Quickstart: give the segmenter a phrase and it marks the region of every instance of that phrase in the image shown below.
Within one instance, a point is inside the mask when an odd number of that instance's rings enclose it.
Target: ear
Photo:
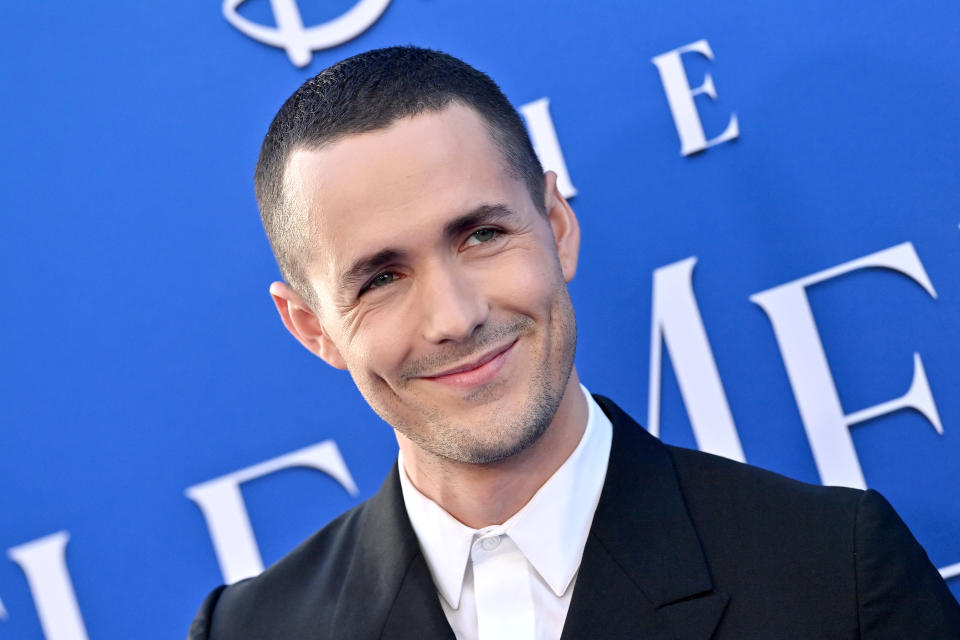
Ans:
[[[284,325],[291,334],[306,348],[332,366],[339,369],[347,369],[346,365],[339,352],[324,329],[316,314],[297,292],[285,283],[281,282],[273,282],[270,287],[269,291]]]
[[[577,268],[580,242],[580,228],[575,214],[566,200],[561,194],[557,186],[557,174],[548,170],[545,174],[545,208],[553,233],[559,261],[565,281],[569,283],[573,279]]]

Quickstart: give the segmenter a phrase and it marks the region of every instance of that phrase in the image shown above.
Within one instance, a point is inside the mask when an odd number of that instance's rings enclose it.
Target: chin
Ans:
[[[498,404],[460,410],[418,412],[416,418],[398,421],[381,414],[384,419],[422,450],[432,456],[462,463],[480,465],[496,463],[518,454],[537,442],[549,427],[560,403],[565,385],[556,390],[543,378],[539,378],[524,392],[525,400],[511,401],[503,396]]]

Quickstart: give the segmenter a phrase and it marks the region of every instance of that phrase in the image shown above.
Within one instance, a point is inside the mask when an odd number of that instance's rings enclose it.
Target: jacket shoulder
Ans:
[[[777,473],[710,454],[667,445],[689,514],[695,525],[705,551],[720,574],[729,571],[732,575],[750,566],[767,576],[782,576],[784,580],[795,581],[797,574],[833,574],[835,580],[844,575],[850,582],[847,594],[854,593],[853,577],[857,514],[864,492],[856,489],[815,485],[795,480]]]
[[[695,501],[705,499],[715,502],[719,499],[729,509],[754,511],[758,508],[783,509],[793,512],[800,510],[813,510],[827,517],[851,518],[855,516],[857,505],[865,493],[861,490],[842,487],[816,485],[793,479],[778,473],[716,455],[669,445],[665,445],[673,463],[680,483],[688,500]]]
[[[762,616],[764,611],[818,611],[820,629],[847,629],[860,637],[881,638],[919,637],[960,638],[960,608],[927,555],[889,503],[876,491],[807,484],[766,470],[705,453],[667,446],[691,517],[695,525],[717,586],[738,595],[738,602],[730,607],[728,625],[739,615]]]
[[[191,628],[189,640],[259,638],[275,637],[281,622],[287,637],[327,637],[327,628],[336,610],[342,582],[362,542],[360,534],[364,517],[369,505],[367,501],[336,518],[257,576],[214,590],[201,608]]]

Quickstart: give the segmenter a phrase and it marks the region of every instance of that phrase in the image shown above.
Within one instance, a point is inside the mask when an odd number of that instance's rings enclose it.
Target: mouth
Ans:
[[[498,373],[505,363],[513,347],[519,339],[515,339],[506,344],[490,350],[474,361],[442,372],[433,376],[424,376],[423,379],[459,388],[468,388],[489,382]]]

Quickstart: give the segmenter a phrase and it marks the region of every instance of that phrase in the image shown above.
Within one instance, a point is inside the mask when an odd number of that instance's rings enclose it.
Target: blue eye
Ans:
[[[479,242],[486,242],[492,239],[496,236],[497,232],[495,229],[489,228],[484,228],[486,229],[481,229],[473,233],[472,237],[476,238]]]
[[[362,290],[361,294],[369,289],[382,287],[395,281],[399,276],[394,272],[382,272],[374,277]]]
[[[464,245],[470,246],[480,244],[487,243],[497,238],[501,232],[497,229],[488,227],[479,229],[469,235]]]

